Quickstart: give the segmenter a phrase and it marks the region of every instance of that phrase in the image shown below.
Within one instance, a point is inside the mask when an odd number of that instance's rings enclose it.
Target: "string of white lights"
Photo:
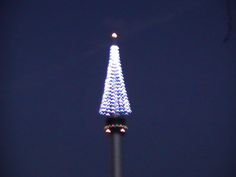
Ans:
[[[131,113],[130,103],[129,102],[126,89],[125,87],[124,78],[122,72],[121,64],[120,62],[119,47],[116,45],[112,45],[110,48],[110,56],[107,70],[107,74],[105,82],[104,91],[100,108],[99,112],[101,115],[110,116],[114,116],[127,115]]]

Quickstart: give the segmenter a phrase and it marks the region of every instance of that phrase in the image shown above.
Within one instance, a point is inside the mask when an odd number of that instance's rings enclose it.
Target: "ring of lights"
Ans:
[[[105,132],[108,133],[116,132],[125,133],[128,128],[127,125],[117,124],[113,124],[109,125],[106,125],[104,128]]]
[[[123,134],[127,131],[128,127],[125,122],[125,119],[123,118],[117,117],[119,118],[107,118],[106,122],[106,126],[105,124],[104,129],[105,133],[106,133],[110,134],[115,132]]]

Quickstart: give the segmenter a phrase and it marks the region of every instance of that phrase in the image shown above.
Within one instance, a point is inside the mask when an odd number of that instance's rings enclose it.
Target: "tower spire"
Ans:
[[[107,74],[104,87],[104,91],[101,104],[100,107],[99,113],[102,115],[110,117],[117,117],[130,114],[131,112],[130,104],[128,99],[127,92],[125,86],[124,79],[121,66],[120,59],[119,48],[117,44],[116,43],[118,35],[116,33],[112,33],[112,37],[113,43],[110,47],[109,64],[108,62]]]
[[[128,98],[121,67],[119,49],[118,45],[116,43],[118,37],[116,33],[113,33],[112,36],[113,43],[110,48],[109,63],[108,62],[107,75],[105,81],[104,92],[103,94],[99,112],[101,115],[106,117],[106,121],[104,129],[106,133],[110,135],[111,141],[111,149],[112,153],[111,158],[111,167],[112,177],[122,177],[122,137],[125,133],[128,128],[126,124],[125,117],[123,116],[129,115],[131,112],[130,104]]]

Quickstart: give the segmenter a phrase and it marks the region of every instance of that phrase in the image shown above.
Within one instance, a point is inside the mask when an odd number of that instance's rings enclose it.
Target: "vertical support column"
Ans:
[[[122,135],[118,132],[113,132],[111,135],[111,139],[112,153],[111,157],[112,159],[112,177],[122,177]]]

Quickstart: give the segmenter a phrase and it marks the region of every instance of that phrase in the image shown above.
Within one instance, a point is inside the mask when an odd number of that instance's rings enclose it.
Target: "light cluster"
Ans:
[[[119,47],[116,45],[112,45],[110,48],[110,55],[109,62],[107,70],[107,74],[105,82],[104,91],[100,108],[99,112],[101,115],[110,116],[114,116],[114,117],[123,115],[127,115],[131,113],[130,103],[129,102],[125,86],[124,79],[122,72],[121,64],[120,62]]]
[[[128,128],[127,125],[117,124],[113,124],[109,125],[106,125],[104,128],[105,132],[110,134],[111,133],[115,130],[117,130],[121,132],[121,133],[125,133]]]

